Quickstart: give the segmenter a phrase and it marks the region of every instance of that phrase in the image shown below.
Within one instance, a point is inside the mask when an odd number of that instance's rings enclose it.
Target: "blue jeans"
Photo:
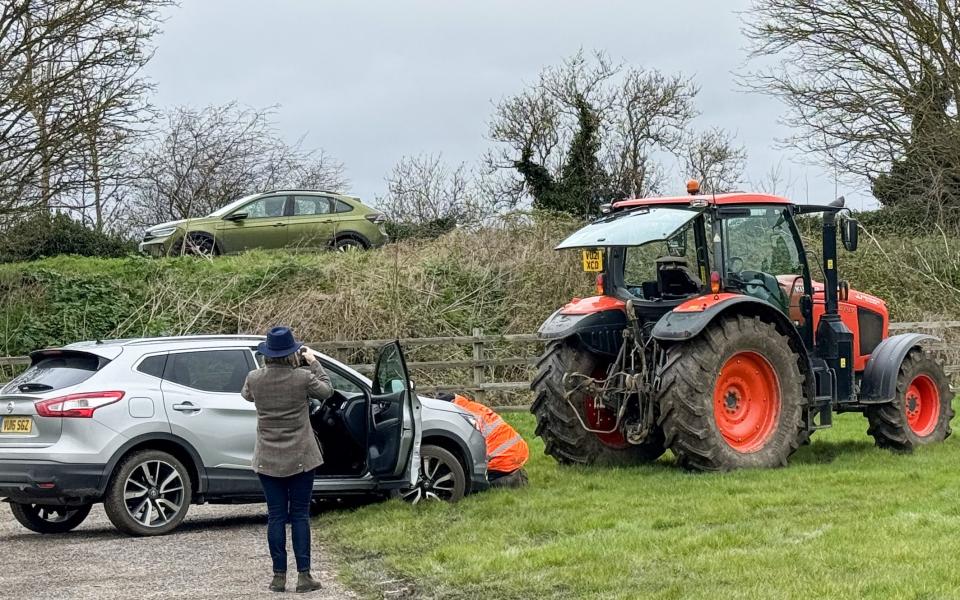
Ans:
[[[287,477],[275,477],[258,474],[265,494],[268,507],[268,516],[267,539],[275,573],[285,573],[287,569],[286,534],[286,523],[291,524],[292,543],[298,572],[310,571],[311,565],[311,544],[309,511],[313,487],[314,475],[313,470]]]

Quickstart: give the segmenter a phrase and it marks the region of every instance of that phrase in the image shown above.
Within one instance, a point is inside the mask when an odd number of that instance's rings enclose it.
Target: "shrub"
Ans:
[[[52,216],[46,213],[41,213],[11,226],[0,238],[0,262],[14,262],[64,254],[71,254],[83,256],[114,257],[123,256],[135,250],[135,246],[132,241],[113,234],[95,231],[64,214],[56,214]]]

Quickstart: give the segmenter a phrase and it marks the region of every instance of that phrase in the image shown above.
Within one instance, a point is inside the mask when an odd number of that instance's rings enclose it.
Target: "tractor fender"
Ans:
[[[627,324],[624,302],[604,296],[573,301],[555,312],[545,320],[538,331],[539,338],[548,341],[576,338],[582,346],[594,353],[616,356],[623,342],[623,331]]]
[[[802,337],[788,317],[781,310],[767,302],[744,294],[720,293],[700,296],[686,301],[661,317],[653,327],[651,334],[657,341],[670,342],[686,341],[699,335],[710,323],[727,314],[741,314],[751,318],[757,316],[763,320],[774,324],[780,332],[788,336],[799,353],[804,364],[810,366],[810,358]]]
[[[885,339],[874,349],[866,365],[861,383],[860,398],[862,402],[871,402],[876,403],[892,401],[896,395],[896,387],[900,366],[910,351],[919,347],[919,342],[927,340],[940,340],[936,336],[917,333],[908,333],[891,336]]]

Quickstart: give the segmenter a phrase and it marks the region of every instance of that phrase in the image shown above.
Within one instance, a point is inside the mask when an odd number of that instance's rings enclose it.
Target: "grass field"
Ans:
[[[812,444],[799,450],[787,469],[709,475],[684,473],[673,465],[669,455],[654,465],[621,469],[563,469],[544,455],[529,415],[510,415],[509,420],[531,441],[530,489],[474,495],[455,505],[406,506],[396,501],[322,516],[315,526],[340,555],[345,578],[377,598],[404,580],[418,598],[520,599],[549,598],[902,598],[909,599],[960,598],[960,439],[953,437],[943,444],[908,455],[896,455],[874,448],[861,415],[838,416],[834,429],[816,433]]]

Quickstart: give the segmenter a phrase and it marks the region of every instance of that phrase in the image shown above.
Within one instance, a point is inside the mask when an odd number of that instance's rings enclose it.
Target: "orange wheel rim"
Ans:
[[[717,426],[727,444],[736,451],[743,453],[755,452],[763,448],[776,431],[781,409],[781,396],[779,380],[771,364],[757,352],[743,351],[735,354],[726,361],[720,370],[714,393],[714,413]]]
[[[905,394],[904,406],[908,424],[911,430],[918,436],[922,437],[931,434],[936,427],[940,412],[940,402],[939,391],[936,384],[930,376],[922,374],[915,377],[909,385]]]

